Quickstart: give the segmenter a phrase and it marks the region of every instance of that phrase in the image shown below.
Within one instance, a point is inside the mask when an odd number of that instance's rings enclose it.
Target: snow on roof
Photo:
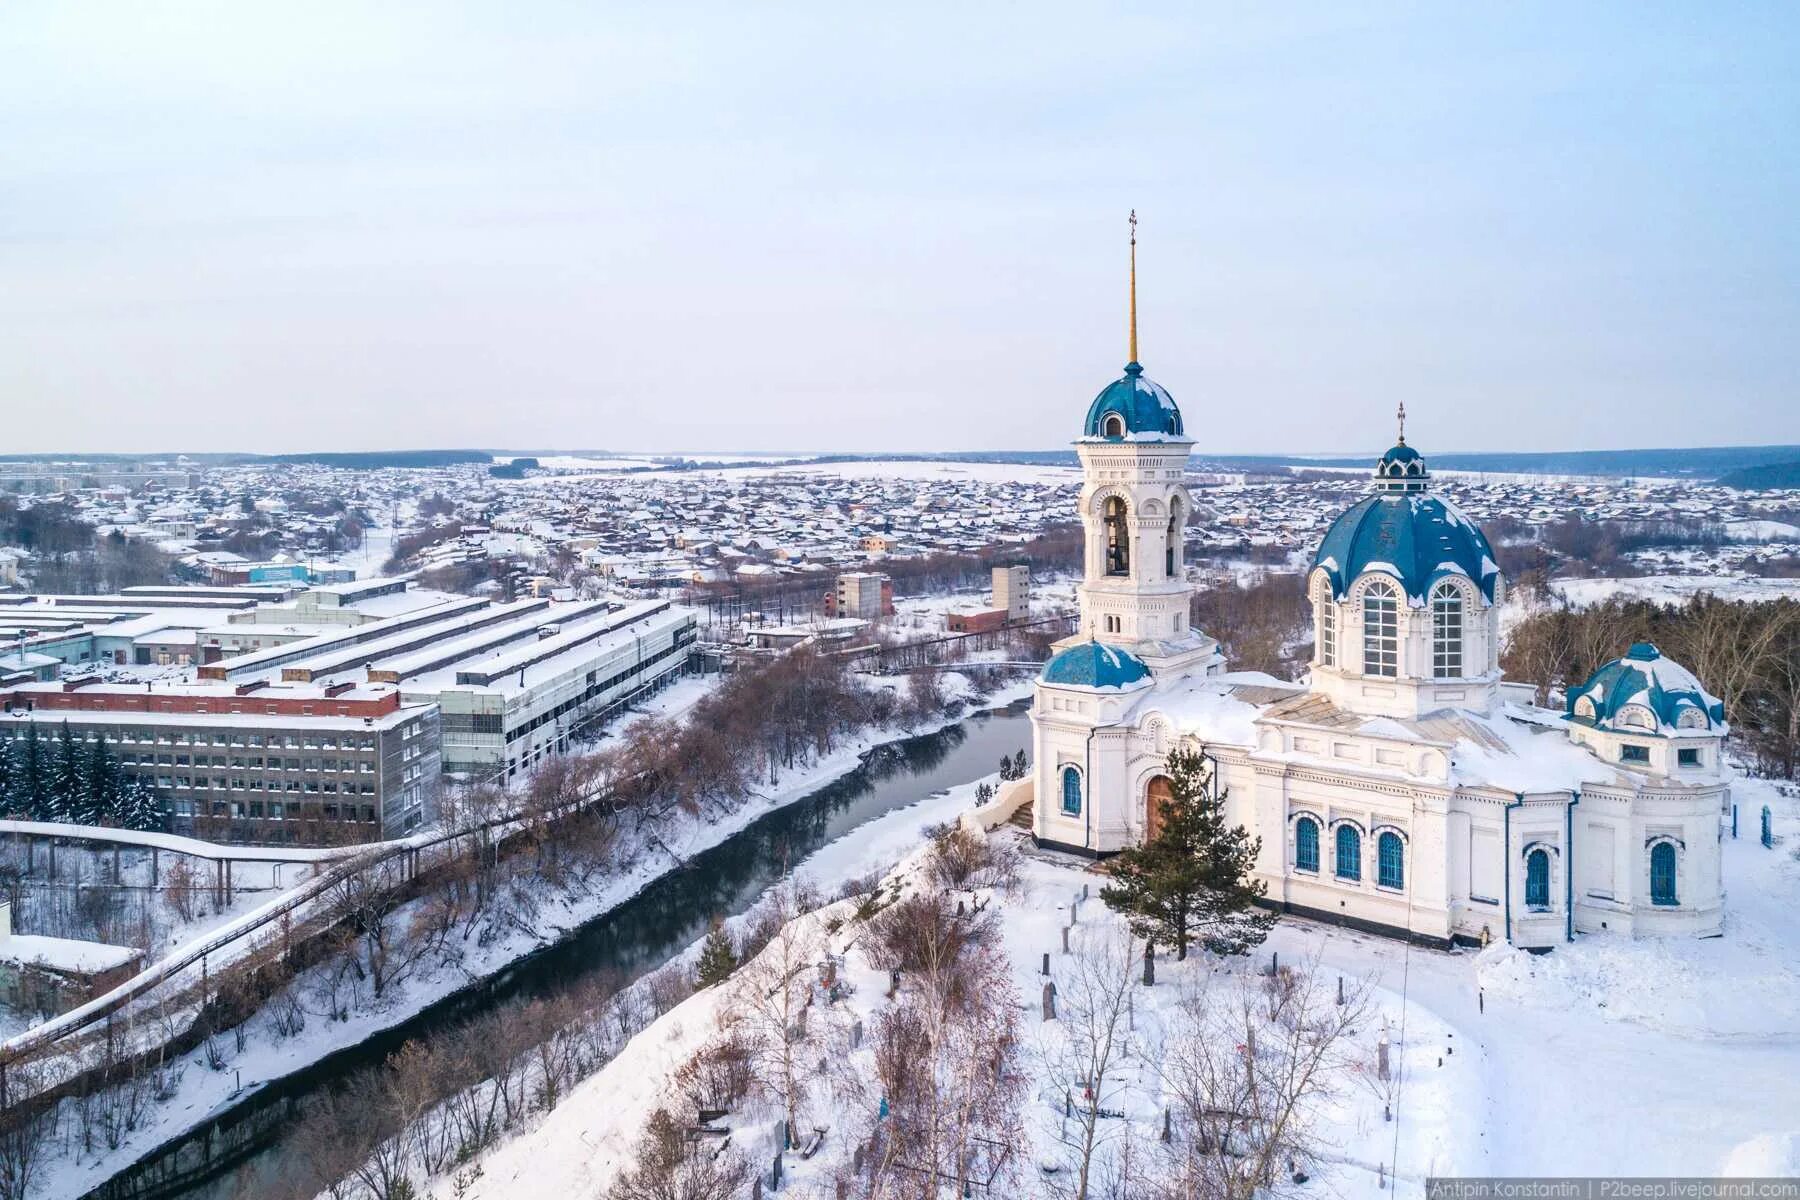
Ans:
[[[102,943],[35,935],[15,935],[0,941],[0,960],[43,967],[63,973],[94,974],[125,965],[141,955],[136,949]]]
[[[1178,735],[1195,737],[1205,744],[1250,747],[1256,743],[1255,722],[1267,704],[1300,690],[1298,685],[1285,683],[1263,673],[1241,672],[1218,676],[1178,678],[1145,694],[1133,708],[1137,720],[1144,720],[1157,713],[1168,719]]]
[[[1483,718],[1468,714],[1469,722],[1477,723],[1505,749],[1471,738],[1458,739],[1452,750],[1452,783],[1465,786],[1490,786],[1517,793],[1577,791],[1590,784],[1633,783],[1633,777],[1610,766],[1591,751],[1569,740],[1565,729],[1536,722],[1524,723],[1502,716]]]

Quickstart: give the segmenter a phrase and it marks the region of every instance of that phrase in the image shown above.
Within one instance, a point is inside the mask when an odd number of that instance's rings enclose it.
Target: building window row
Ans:
[[[1377,836],[1377,869],[1376,882],[1379,887],[1397,890],[1404,889],[1405,869],[1404,841],[1397,832],[1386,830]],[[1355,826],[1345,823],[1338,826],[1334,835],[1334,876],[1342,880],[1356,882],[1362,880],[1362,835]],[[1309,816],[1302,816],[1296,821],[1294,870],[1316,874],[1320,869],[1320,822]]]

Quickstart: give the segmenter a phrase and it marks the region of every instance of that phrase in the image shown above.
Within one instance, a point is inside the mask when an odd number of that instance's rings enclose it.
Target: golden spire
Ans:
[[[1135,253],[1137,219],[1133,208],[1129,215],[1130,235],[1130,283],[1129,354],[1128,361],[1134,363],[1138,361],[1137,315],[1136,302]]]
[[[1398,445],[1405,445],[1404,427],[1405,423],[1405,410],[1403,399],[1398,405],[1397,415],[1398,425]]]

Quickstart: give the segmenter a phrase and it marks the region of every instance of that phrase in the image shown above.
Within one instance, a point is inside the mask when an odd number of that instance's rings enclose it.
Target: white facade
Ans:
[[[1270,904],[1295,912],[1435,944],[1500,939],[1543,948],[1585,932],[1716,934],[1722,923],[1721,814],[1729,810],[1722,713],[1692,678],[1647,647],[1598,671],[1568,716],[1529,706],[1508,694],[1499,669],[1498,607],[1505,589],[1479,532],[1431,490],[1422,460],[1402,443],[1382,458],[1372,496],[1335,525],[1308,580],[1317,636],[1310,680],[1303,685],[1225,671],[1216,641],[1188,626],[1189,595],[1179,539],[1193,502],[1182,480],[1191,443],[1179,437],[1141,436],[1104,407],[1112,388],[1098,398],[1078,448],[1086,475],[1079,511],[1088,537],[1079,633],[1061,644],[1035,690],[1033,835],[1043,844],[1099,857],[1143,839],[1168,751],[1183,743],[1216,759],[1230,817],[1262,839],[1258,872]],[[1624,692],[1653,686],[1665,713],[1645,722]]]

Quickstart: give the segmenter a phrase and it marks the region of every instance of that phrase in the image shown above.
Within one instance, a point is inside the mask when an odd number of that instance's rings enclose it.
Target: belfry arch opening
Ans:
[[[1122,498],[1113,495],[1104,502],[1102,519],[1105,533],[1105,573],[1109,576],[1130,576],[1130,565],[1128,507]]]

